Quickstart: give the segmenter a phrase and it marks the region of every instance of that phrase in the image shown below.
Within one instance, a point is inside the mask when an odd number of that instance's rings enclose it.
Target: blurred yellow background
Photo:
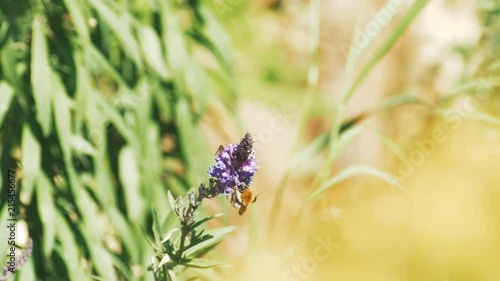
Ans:
[[[500,129],[498,120],[483,120],[478,112],[500,113],[498,89],[491,79],[469,90],[469,95],[447,100],[443,97],[455,92],[459,80],[475,71],[482,72],[478,62],[492,54],[498,60],[498,50],[481,49],[484,40],[498,40],[494,33],[483,30],[479,1],[431,1],[395,46],[368,77],[349,104],[346,113],[347,117],[355,117],[382,102],[386,97],[401,93],[412,93],[433,106],[443,106],[441,114],[436,114],[426,105],[405,105],[394,110],[372,115],[364,120],[362,132],[342,153],[332,169],[333,174],[352,164],[370,164],[396,175],[410,193],[403,193],[381,180],[368,176],[353,177],[329,189],[318,199],[310,203],[304,203],[314,187],[312,182],[319,169],[326,164],[324,155],[309,159],[287,177],[284,198],[278,218],[271,223],[270,217],[277,190],[292,156],[301,113],[307,109],[303,101],[303,95],[315,94],[311,113],[299,138],[305,143],[332,127],[335,105],[345,76],[346,54],[353,33],[368,27],[376,19],[384,1],[332,1],[320,1],[319,18],[315,18],[311,8],[315,1],[260,1],[247,5],[231,5],[231,1],[219,3],[219,12],[225,16],[234,46],[239,90],[247,97],[239,109],[246,127],[255,137],[260,168],[254,188],[260,195],[256,204],[252,205],[252,217],[232,217],[231,222],[240,226],[237,232],[222,244],[222,256],[236,267],[227,271],[227,280],[407,280],[459,281],[464,280],[500,280]],[[311,59],[311,15],[319,24],[318,81],[311,91],[308,81]],[[359,64],[366,61],[410,5],[410,1],[399,1],[401,7],[373,38]],[[403,149],[399,152],[409,158],[404,162],[379,138],[378,133],[389,136]],[[459,52],[460,47],[473,49],[475,53],[464,59]],[[229,135],[238,136],[237,130],[227,129]],[[213,136],[213,146],[224,141]]]

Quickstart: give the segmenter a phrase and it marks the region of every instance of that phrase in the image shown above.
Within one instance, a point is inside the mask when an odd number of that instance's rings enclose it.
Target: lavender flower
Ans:
[[[243,204],[245,210],[248,203],[256,201],[252,195],[245,195],[245,202],[243,202],[242,193],[249,194],[249,185],[253,182],[253,177],[258,168],[253,149],[253,141],[251,136],[248,132],[239,144],[230,144],[225,149],[222,145],[218,151],[215,158],[216,164],[208,168],[208,173],[211,177],[208,184],[201,183],[198,188],[198,194],[196,197],[194,192],[188,193],[188,200],[189,206],[185,208],[184,201],[180,196],[175,203],[175,211],[183,226],[187,226],[193,219],[194,213],[204,198],[212,198],[224,194],[229,198],[231,203],[235,207],[240,209]]]
[[[217,187],[218,194],[224,194],[227,196],[231,195],[232,191],[236,186],[241,193],[246,188],[253,182],[253,177],[258,168],[254,153],[252,146],[253,142],[251,135],[248,132],[239,144],[230,144],[225,148],[221,147],[218,152],[215,159],[216,163],[215,165],[209,168],[208,173],[212,179],[210,183]]]

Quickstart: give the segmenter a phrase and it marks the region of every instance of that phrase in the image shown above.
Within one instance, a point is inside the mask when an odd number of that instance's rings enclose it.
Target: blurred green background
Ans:
[[[253,187],[260,199],[240,218],[223,197],[207,202],[199,215],[225,213],[208,227],[235,225],[239,227],[208,255],[231,264],[233,268],[180,268],[179,280],[498,280],[500,252],[500,189],[500,102],[498,87],[500,83],[500,5],[490,0],[425,1],[343,1],[215,0],[211,1],[135,0],[3,0],[0,4],[0,145],[1,161],[0,220],[6,225],[8,169],[15,170],[19,197],[18,245],[25,246],[30,236],[34,242],[33,255],[10,280],[154,280],[147,270],[153,250],[144,237],[141,226],[150,234],[152,204],[162,217],[169,213],[167,190],[180,197],[206,179],[206,171],[219,144],[237,143],[246,131],[253,134],[260,168]],[[7,252],[7,232],[1,232],[0,252]]]

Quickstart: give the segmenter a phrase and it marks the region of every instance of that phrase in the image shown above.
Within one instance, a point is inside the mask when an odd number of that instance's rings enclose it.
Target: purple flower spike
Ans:
[[[239,144],[231,144],[224,148],[219,149],[215,159],[216,165],[209,167],[208,173],[211,177],[213,183],[217,185],[219,194],[230,195],[234,187],[238,187],[241,191],[249,186],[253,181],[253,177],[258,168],[254,153],[252,146],[253,142],[251,135],[248,132]]]

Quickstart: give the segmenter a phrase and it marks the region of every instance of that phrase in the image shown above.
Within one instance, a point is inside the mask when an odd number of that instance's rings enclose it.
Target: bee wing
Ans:
[[[221,153],[224,149],[224,146],[223,145],[219,145],[219,147],[216,152],[215,155],[217,155]]]

